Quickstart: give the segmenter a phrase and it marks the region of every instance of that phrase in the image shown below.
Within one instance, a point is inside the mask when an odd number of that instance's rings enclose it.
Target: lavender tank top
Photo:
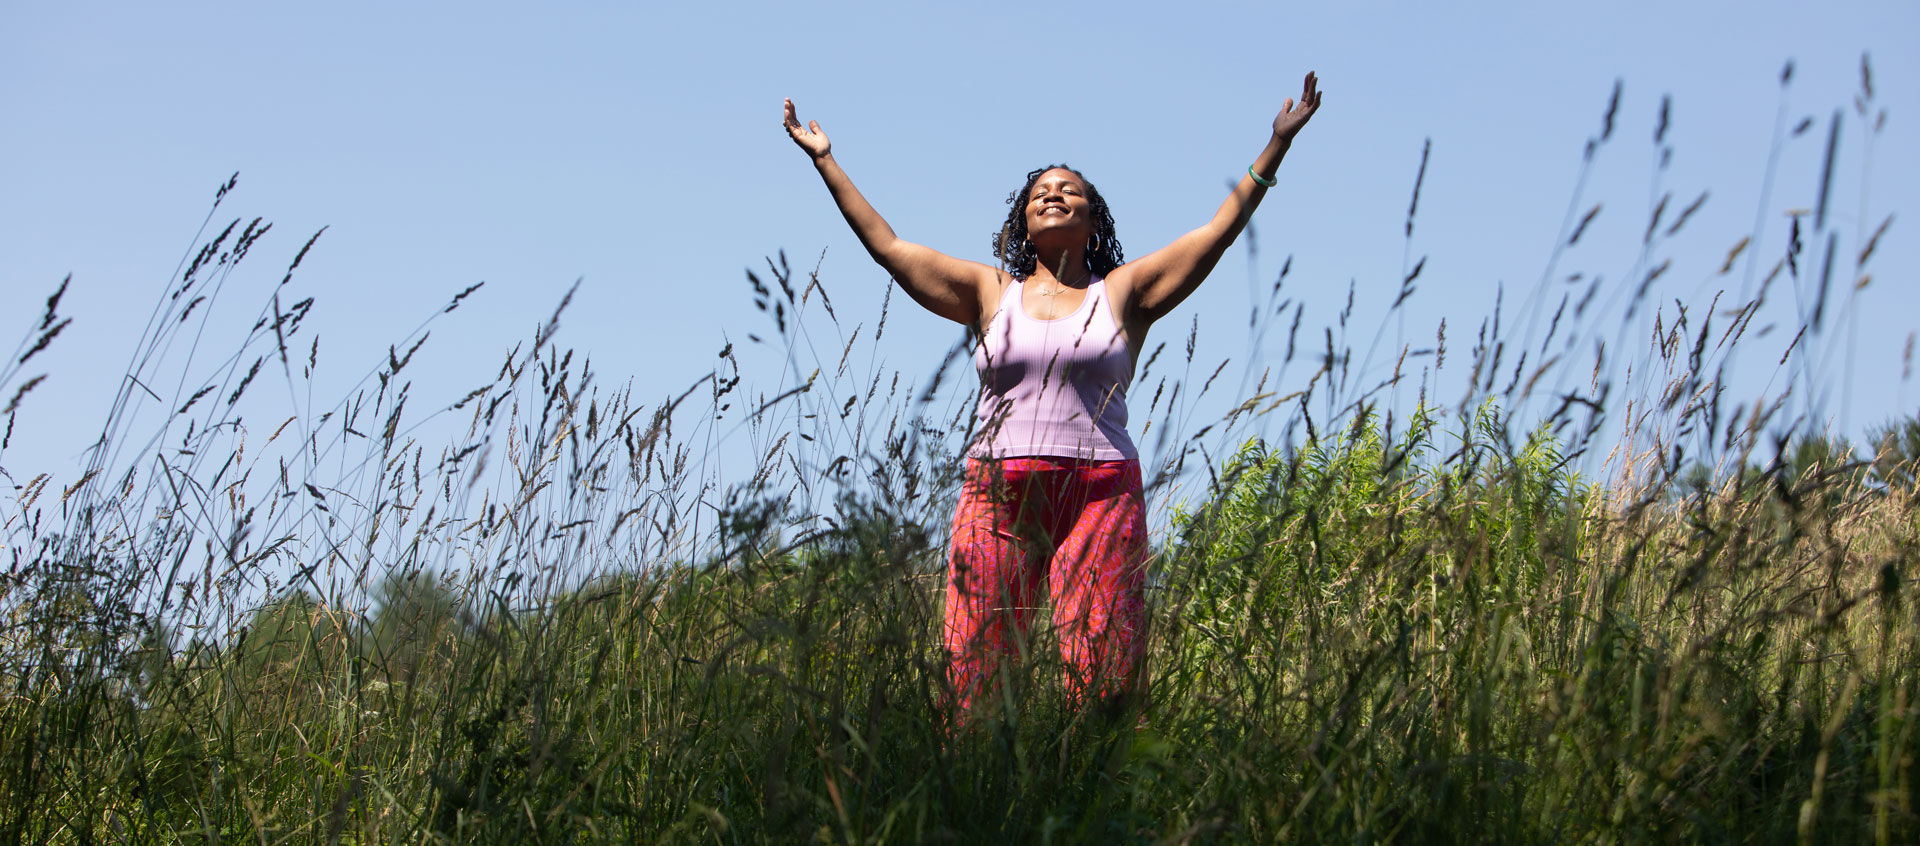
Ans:
[[[975,366],[981,380],[981,393],[969,455],[978,458],[1045,456],[1095,460],[1136,460],[1138,452],[1126,431],[1126,395],[1135,365],[1105,293],[1104,278],[1094,277],[1078,310],[1055,320],[1039,320],[1028,315],[1022,303],[1024,282],[1017,279],[1007,288],[975,351]]]

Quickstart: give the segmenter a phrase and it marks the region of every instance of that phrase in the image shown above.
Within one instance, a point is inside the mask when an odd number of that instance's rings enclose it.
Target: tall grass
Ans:
[[[488,842],[945,842],[1600,841],[1910,842],[1915,838],[1916,514],[1911,465],[1890,451],[1878,476],[1844,450],[1795,461],[1811,421],[1776,394],[1722,413],[1725,374],[1772,285],[1825,292],[1832,281],[1785,259],[1751,298],[1675,315],[1646,296],[1687,216],[1659,202],[1609,328],[1596,282],[1515,338],[1492,316],[1466,357],[1459,404],[1438,403],[1448,344],[1401,349],[1384,379],[1346,345],[1349,311],[1312,342],[1293,313],[1285,358],[1221,419],[1195,426],[1190,411],[1222,373],[1159,346],[1144,360],[1135,395],[1158,455],[1154,500],[1172,514],[1151,562],[1152,627],[1146,697],[1130,710],[1072,708],[1044,626],[983,712],[962,725],[950,712],[938,636],[946,522],[958,475],[953,448],[971,415],[955,354],[922,381],[864,365],[855,351],[885,332],[885,316],[847,331],[819,279],[774,262],[748,280],[789,362],[771,387],[749,385],[731,344],[682,394],[652,398],[604,387],[584,357],[556,345],[560,312],[469,388],[409,383],[430,323],[381,353],[356,390],[331,408],[304,405],[320,346],[303,325],[312,301],[289,302],[293,267],[273,285],[239,351],[206,364],[191,326],[235,278],[265,224],[202,235],[161,298],[89,464],[74,481],[24,480],[0,513],[11,559],[0,588],[0,829],[9,841]],[[1652,314],[1656,328],[1625,379],[1604,359],[1572,375],[1558,362]],[[57,294],[0,376],[15,404],[32,410],[24,365],[65,326]],[[750,450],[757,466],[744,480],[702,469],[718,448]],[[1398,420],[1383,394],[1417,386],[1422,400]],[[1543,318],[1559,251],[1525,308]],[[287,386],[286,412],[262,416],[260,391]],[[1599,206],[1569,216],[1562,246],[1578,241]],[[1613,105],[1586,165],[1612,137]],[[1822,339],[1817,310],[1796,328]],[[1788,391],[1823,372],[1805,365]]]

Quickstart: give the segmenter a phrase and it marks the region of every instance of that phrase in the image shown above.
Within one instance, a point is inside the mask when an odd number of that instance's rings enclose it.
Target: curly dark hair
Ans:
[[[1124,263],[1122,247],[1116,236],[1114,220],[1107,204],[1093,184],[1080,172],[1063,163],[1048,165],[1029,172],[1022,187],[1007,198],[1010,209],[1003,227],[992,235],[992,254],[1000,260],[1011,274],[1022,279],[1029,277],[1035,270],[1036,256],[1034,245],[1029,241],[1025,209],[1038,178],[1047,171],[1058,169],[1069,170],[1085,184],[1094,222],[1099,249],[1085,252],[1087,268],[1103,277]]]

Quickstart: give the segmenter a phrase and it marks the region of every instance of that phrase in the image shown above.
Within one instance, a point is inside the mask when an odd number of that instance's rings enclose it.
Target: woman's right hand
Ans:
[[[798,120],[793,102],[788,97],[784,104],[784,125],[790,137],[815,160],[828,155],[830,148],[829,140],[816,121],[810,121],[804,128]]]

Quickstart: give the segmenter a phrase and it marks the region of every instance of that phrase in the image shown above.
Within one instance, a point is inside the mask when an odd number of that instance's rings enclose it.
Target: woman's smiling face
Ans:
[[[1094,226],[1086,182],[1072,171],[1062,168],[1054,168],[1041,174],[1032,186],[1025,211],[1029,238],[1037,242],[1044,236],[1055,238],[1074,235],[1077,241],[1084,242],[1091,236]]]

